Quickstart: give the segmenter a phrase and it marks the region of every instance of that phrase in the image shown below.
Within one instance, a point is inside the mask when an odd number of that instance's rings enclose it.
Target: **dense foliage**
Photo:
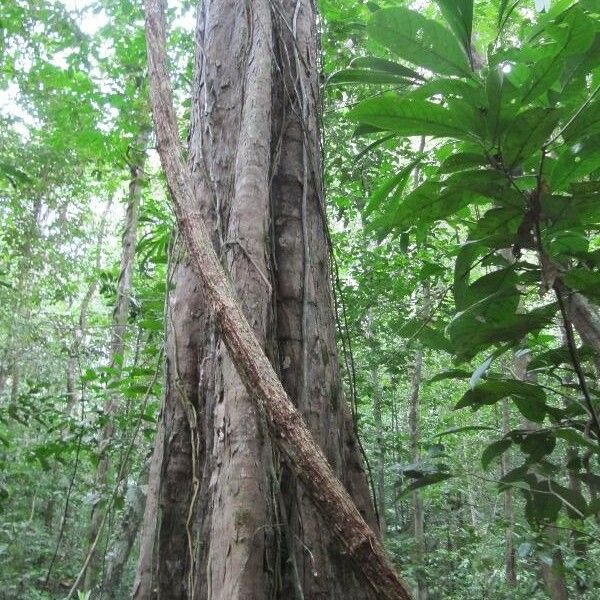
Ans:
[[[323,140],[341,362],[348,396],[365,453],[386,545],[400,571],[424,598],[597,598],[600,521],[600,314],[600,13],[596,0],[360,2],[322,0]],[[150,140],[142,11],[136,0],[61,1],[6,0],[0,7],[0,524],[0,598],[64,598],[90,555],[90,513],[100,515],[101,526],[95,540],[102,552],[101,577],[115,597],[127,597],[135,564],[135,548],[122,559],[117,556],[145,481],[162,393],[165,298],[170,285],[169,250],[177,247],[164,184]],[[183,139],[188,127],[193,18],[191,2],[172,2],[170,48]],[[137,182],[141,187],[132,283],[123,291],[125,243]],[[117,307],[125,297],[126,321],[120,324]],[[111,579],[117,560],[123,560],[124,575]],[[106,460],[108,477],[98,479],[99,464]]]

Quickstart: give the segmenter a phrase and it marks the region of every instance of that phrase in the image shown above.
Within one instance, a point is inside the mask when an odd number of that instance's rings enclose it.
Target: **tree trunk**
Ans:
[[[126,504],[118,532],[115,538],[111,541],[110,548],[106,561],[106,566],[103,579],[102,588],[103,596],[109,600],[117,600],[123,597],[121,590],[122,577],[130,555],[131,550],[138,533],[144,512],[146,498],[142,489],[148,485],[148,466],[143,466],[138,482],[129,486],[126,495]]]
[[[109,364],[117,373],[112,380],[117,380],[122,367],[125,347],[125,337],[133,275],[139,211],[143,183],[146,152],[150,131],[143,128],[137,139],[134,159],[130,167],[131,174],[122,244],[120,272],[117,284],[117,290],[112,322]],[[104,412],[108,420],[102,429],[98,446],[98,461],[94,478],[94,488],[99,498],[103,495],[108,479],[110,467],[110,454],[108,450],[115,433],[114,417],[118,407],[119,399],[118,393],[110,392],[104,408]],[[97,549],[93,553],[85,573],[84,590],[90,590],[96,585],[101,564],[99,553]],[[90,549],[100,532],[100,526],[103,519],[103,502],[97,501],[92,508],[91,520],[88,535]]]
[[[382,415],[382,390],[379,381],[379,372],[375,365],[372,369],[373,401],[373,414],[375,426],[376,454],[377,458],[376,479],[378,509],[379,521],[379,527],[382,535],[386,534],[386,501],[385,478],[385,463],[386,453]]]
[[[595,363],[600,375],[600,316],[596,308],[583,296],[576,292],[571,292],[567,297],[568,314],[573,324],[584,342],[592,348],[595,352]]]
[[[155,572],[154,565],[156,561],[155,550],[155,542],[157,525],[161,470],[163,460],[164,442],[164,429],[162,416],[159,421],[154,448],[150,462],[148,482],[143,519],[143,523],[138,561],[132,594],[132,600],[150,599],[155,597],[155,581],[154,576]]]
[[[511,587],[515,587],[517,582],[516,571],[516,554],[514,544],[514,517],[512,488],[508,486],[503,493],[504,499],[505,538],[505,577],[507,585]],[[505,435],[511,430],[510,419],[510,406],[509,401],[506,397],[502,402],[502,426],[503,434]],[[508,451],[502,454],[501,463],[501,471],[503,477],[511,469],[510,460],[510,455]]]
[[[410,393],[409,418],[409,432],[410,458],[412,463],[418,463],[420,456],[419,448],[420,436],[420,389],[422,377],[423,361],[423,350],[419,348],[415,351],[415,356]],[[427,600],[428,596],[427,584],[424,575],[425,546],[424,529],[424,510],[422,497],[419,490],[415,490],[412,494],[413,506],[413,527],[415,546],[414,560],[416,568],[417,591],[416,600]]]
[[[204,1],[199,9],[189,159],[192,182],[181,158],[164,57],[164,16],[158,0],[147,0],[146,17],[152,99],[159,149],[189,257],[176,266],[175,291],[170,302],[166,400],[164,413],[165,441],[161,486],[156,579],[159,597],[228,599],[245,598],[410,598],[406,588],[395,576],[377,539],[326,462],[326,456],[371,524],[373,513],[358,449],[339,381],[328,270],[329,261],[322,200],[318,124],[316,20],[311,2],[256,0],[243,6],[232,0]],[[208,225],[219,256],[231,276],[230,286],[211,248],[204,222]],[[374,589],[373,593],[355,574],[361,570]],[[343,542],[345,554],[341,554],[333,533]]]
[[[541,561],[541,570],[542,576],[548,595],[551,600],[568,600],[569,596],[564,575],[564,565],[561,550],[559,544],[558,530],[550,525],[545,530],[551,550],[551,562]]]
[[[551,552],[551,561],[540,560],[540,567],[542,578],[548,594],[552,600],[568,600],[568,592],[564,574],[565,572],[561,549],[557,545],[559,541],[558,531],[552,524],[548,524],[544,529],[548,546]],[[535,374],[528,372],[528,364],[532,357],[528,351],[523,353],[515,353],[513,357],[513,366],[515,377],[522,381],[535,381]],[[523,426],[526,431],[534,431],[539,428],[538,424],[523,418]]]

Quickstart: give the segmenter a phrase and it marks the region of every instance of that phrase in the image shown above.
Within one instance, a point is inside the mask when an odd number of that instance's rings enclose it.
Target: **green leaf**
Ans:
[[[564,66],[566,58],[575,54],[583,53],[591,46],[595,36],[595,22],[587,16],[583,10],[578,7],[574,7],[566,12],[555,22],[547,27],[547,32],[555,39],[554,43],[546,45],[543,49],[543,54],[537,58],[534,64],[531,79],[523,98],[523,102],[529,102],[548,90],[553,83],[557,80]]]
[[[18,184],[23,184],[30,183],[32,180],[30,176],[24,171],[9,163],[4,161],[0,161],[0,177],[4,177],[10,182],[13,187],[18,187]]]
[[[585,499],[579,491],[565,487],[554,481],[549,481],[548,484],[549,488],[562,502],[571,518],[584,519],[588,513],[588,505]]]
[[[526,501],[525,512],[525,516],[532,527],[536,527],[546,523],[551,523],[555,522],[562,506],[561,498],[552,493],[548,482],[543,481],[538,483],[529,491],[524,492]]]
[[[577,445],[590,450],[599,454],[600,450],[598,444],[586,438],[577,430],[570,428],[562,428],[555,431],[555,436],[565,440],[571,445]]]
[[[506,438],[494,442],[486,447],[482,454],[481,459],[481,463],[484,470],[486,470],[493,459],[499,456],[511,447],[512,442],[510,438]]]
[[[382,84],[398,84],[407,85],[407,78],[383,71],[378,71],[366,69],[348,68],[333,73],[327,80],[327,85],[339,85],[349,83]]]
[[[424,475],[413,482],[404,488],[400,493],[400,497],[404,496],[409,493],[421,488],[435,484],[444,481],[453,477],[452,473],[434,473],[430,474]]]
[[[387,93],[380,96],[368,99],[362,102],[347,114],[350,120],[382,130],[391,131],[406,136],[453,137],[459,139],[469,138],[469,134],[459,119],[448,110],[438,104],[401,97],[392,93]]]
[[[409,339],[416,338],[425,346],[432,349],[448,352],[452,351],[449,341],[444,337],[443,333],[426,324],[420,319],[415,318],[405,323],[400,329],[399,334],[404,337]]]
[[[597,151],[600,146],[600,136],[595,136],[584,140],[579,143],[566,147],[561,150],[557,160],[554,163],[551,172],[549,185],[552,191],[568,190],[569,185],[571,182],[579,180],[600,168],[600,152]]]
[[[502,145],[502,156],[504,164],[508,167],[513,168],[527,159],[534,153],[540,150],[551,134],[555,127],[559,117],[558,112],[551,108],[544,108],[534,107],[523,112],[516,116],[506,133]]]
[[[508,291],[502,291],[491,295],[483,300],[456,314],[446,328],[446,333],[453,345],[456,355],[464,359],[469,360],[479,352],[493,345],[505,342],[515,344],[527,334],[537,332],[549,323],[555,315],[556,308],[554,303],[523,314],[506,314],[491,321],[486,321],[484,316],[488,310],[494,313],[500,308],[499,301],[503,299],[513,302]]]
[[[529,459],[534,462],[537,462],[554,450],[556,443],[556,438],[551,432],[543,431],[538,431],[526,435],[520,443],[520,448],[524,453],[529,455]]]
[[[404,189],[408,180],[418,161],[413,161],[395,175],[383,182],[373,193],[365,209],[364,214],[367,217],[382,205],[392,192],[396,194],[401,193]]]
[[[600,498],[598,498],[589,503],[586,513],[587,516],[594,516],[599,513],[600,513]]]
[[[458,152],[453,154],[440,165],[438,172],[443,173],[453,173],[459,171],[463,171],[470,169],[487,165],[487,159],[481,154],[473,152]]]
[[[582,267],[577,268],[573,268],[563,275],[563,282],[573,290],[577,291],[597,302],[600,301],[600,272],[596,271],[591,271]]]
[[[494,358],[494,355],[489,356],[473,373],[469,381],[469,384],[472,390],[474,388],[480,380],[487,372]]]
[[[509,7],[509,0],[501,0],[498,11],[497,23],[497,27],[500,32],[504,24],[509,17],[513,10],[519,2],[520,0],[513,1],[510,10],[506,11]]]
[[[576,116],[565,129],[562,133],[562,137],[570,144],[574,145],[581,142],[582,138],[586,138],[600,134],[600,98],[596,98],[586,106],[584,110]]]
[[[452,33],[439,23],[429,19],[416,12],[404,8],[396,7],[377,11],[373,16],[368,26],[368,33],[371,38],[380,43],[401,58],[411,63],[444,75],[465,76],[471,76],[470,64],[466,53]]]
[[[529,472],[529,468],[526,464],[519,467],[514,468],[507,473],[501,478],[500,482],[504,484],[507,483],[513,483],[522,481],[527,482],[531,482],[532,476]]]
[[[496,429],[492,427],[486,426],[465,426],[461,427],[457,427],[445,430],[437,434],[433,437],[441,437],[458,433],[470,432],[479,431],[496,431]]]
[[[500,379],[498,380],[486,380],[476,387],[467,391],[455,406],[455,410],[460,408],[471,407],[477,409],[485,405],[492,405],[502,399],[510,396],[525,417],[536,422],[542,422],[546,413],[545,401],[546,397],[544,390],[538,385],[514,379]]]
[[[424,81],[424,77],[416,71],[396,62],[381,58],[375,57],[359,57],[351,61],[350,67],[361,69],[368,69],[374,71],[384,72],[401,77],[409,79],[414,79],[418,81]]]
[[[467,296],[469,285],[472,264],[481,251],[481,245],[476,241],[468,241],[461,246],[455,262],[453,288],[453,292],[456,308],[461,310],[467,307]]]
[[[437,374],[429,379],[428,382],[432,383],[448,379],[468,379],[472,374],[468,371],[457,369],[453,369],[451,370],[445,371]]]
[[[440,8],[443,15],[454,33],[460,41],[467,55],[471,52],[471,44],[473,13],[473,0],[435,0]]]
[[[566,229],[560,229],[557,231],[551,232],[547,239],[546,245],[549,253],[553,256],[563,256],[570,257],[579,255],[587,252],[589,247],[589,241],[588,236],[584,232]]]
[[[528,366],[529,370],[535,370],[547,367],[558,367],[571,364],[571,358],[569,350],[567,346],[561,346],[561,347],[549,350],[535,356],[529,364]],[[581,359],[592,359],[594,355],[593,351],[589,348],[585,346],[581,346],[577,349],[578,355]]]

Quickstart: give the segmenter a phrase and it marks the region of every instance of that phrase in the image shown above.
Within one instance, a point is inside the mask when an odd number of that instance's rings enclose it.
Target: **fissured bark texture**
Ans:
[[[199,212],[212,229],[213,242],[231,276],[232,286],[255,333],[311,431],[368,522],[375,527],[368,488],[341,388],[336,349],[327,239],[323,206],[319,139],[318,56],[315,9],[309,0],[205,0],[199,8],[189,154]],[[154,585],[160,598],[228,600],[245,599],[359,599],[375,597],[342,552],[294,476],[275,451],[208,313],[202,288],[183,255],[176,265],[169,307],[167,394],[163,415],[164,433]]]

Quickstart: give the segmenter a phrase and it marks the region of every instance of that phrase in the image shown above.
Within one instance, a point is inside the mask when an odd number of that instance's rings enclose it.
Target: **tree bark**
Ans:
[[[583,296],[576,292],[570,292],[567,297],[568,314],[576,330],[577,330],[583,341],[593,349],[595,353],[595,363],[600,375],[600,316],[596,308]]]
[[[505,579],[508,586],[512,587],[516,586],[517,581],[516,568],[516,554],[514,544],[514,516],[512,488],[509,485],[503,493],[504,499],[505,537]],[[503,434],[505,435],[511,430],[510,421],[510,406],[509,401],[506,397],[502,402],[502,426]],[[501,465],[501,471],[503,477],[511,469],[510,460],[510,455],[508,451],[502,454]]]
[[[380,531],[383,537],[386,532],[386,511],[385,466],[386,453],[382,412],[382,403],[383,399],[382,390],[379,381],[379,374],[376,364],[371,371],[373,390],[373,414],[375,426],[376,452],[377,460],[376,479],[379,525]]]
[[[551,525],[545,529],[548,538],[548,542],[551,547],[551,564],[545,561],[541,561],[541,571],[543,580],[549,597],[553,600],[568,600],[569,596],[564,574],[564,565],[561,550],[559,544],[558,530]]]
[[[415,353],[413,371],[411,380],[409,414],[409,438],[411,463],[418,463],[420,456],[419,448],[420,438],[420,393],[423,365],[423,348],[418,348]],[[413,512],[413,529],[415,545],[414,560],[416,567],[416,577],[417,583],[416,600],[427,600],[428,596],[427,584],[424,575],[425,546],[424,529],[424,509],[422,497],[419,490],[415,490],[412,494]]]
[[[163,9],[160,0],[146,0],[146,28],[152,103],[159,151],[188,255],[177,267],[175,292],[170,304],[164,458],[162,467],[157,582],[159,596],[174,598],[410,598],[406,586],[397,578],[377,537],[364,520],[373,521],[368,489],[339,382],[328,271],[328,248],[324,229],[317,119],[316,25],[313,5],[307,2],[257,0],[242,7],[232,0],[204,1],[199,12],[189,168],[183,163],[167,73]],[[361,507],[363,516],[328,463],[327,457]],[[230,275],[228,280],[211,243],[211,236]],[[371,585],[372,592],[355,574],[360,572]],[[341,542],[345,554],[334,544],[332,534]]]
[[[154,565],[156,561],[155,550],[155,542],[159,511],[158,507],[160,487],[160,479],[164,448],[164,428],[162,419],[160,417],[153,451],[150,461],[148,480],[140,542],[140,549],[132,593],[132,600],[138,600],[154,598],[156,590],[155,583],[155,572]]]
[[[146,497],[142,489],[148,485],[148,466],[144,466],[137,482],[129,486],[125,497],[126,503],[124,511],[117,534],[111,542],[102,583],[102,595],[109,600],[117,600],[123,597],[121,591],[121,584],[124,572],[134,543],[140,528],[144,511]]]

